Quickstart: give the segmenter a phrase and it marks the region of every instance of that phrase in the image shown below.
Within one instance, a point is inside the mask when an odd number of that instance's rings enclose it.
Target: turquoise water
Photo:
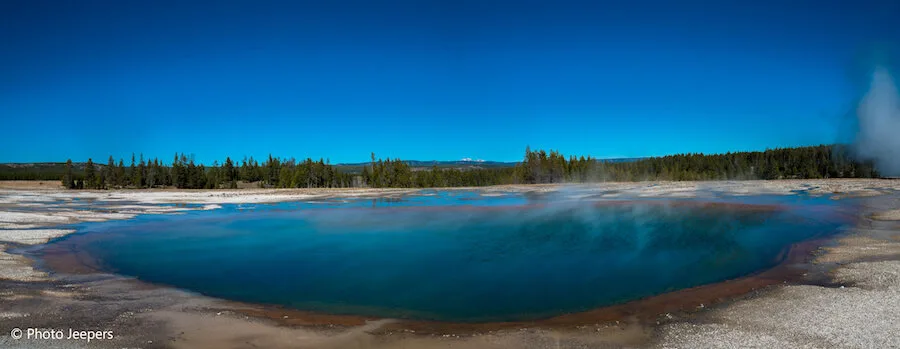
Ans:
[[[792,196],[741,198],[742,202],[779,205],[775,209],[733,204],[737,199],[714,199],[722,203],[710,205],[694,201],[641,200],[628,202],[610,202],[549,196],[529,197],[518,194],[483,196],[476,192],[426,192],[422,195],[390,199],[363,199],[284,203],[272,205],[226,205],[223,209],[177,215],[145,215],[132,220],[78,225],[80,232],[50,244],[69,243],[89,253],[103,269],[212,296],[331,313],[467,322],[535,319],[596,308],[674,290],[740,277],[777,264],[786,247],[801,240],[833,233],[845,222],[833,200]]]

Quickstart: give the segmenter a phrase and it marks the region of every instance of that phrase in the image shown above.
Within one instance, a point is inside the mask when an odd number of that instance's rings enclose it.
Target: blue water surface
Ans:
[[[836,232],[846,222],[839,202],[820,197],[790,196],[721,197],[679,200],[642,199],[625,202],[609,202],[576,195],[499,193],[487,194],[476,191],[424,191],[391,199],[336,199],[268,204],[225,205],[222,209],[174,215],[146,215],[130,220],[78,225],[79,232],[50,244],[70,244],[87,253],[105,270],[226,299],[280,305],[319,312],[446,321],[473,322],[536,319],[601,307],[674,290],[735,278],[777,265],[790,244]]]

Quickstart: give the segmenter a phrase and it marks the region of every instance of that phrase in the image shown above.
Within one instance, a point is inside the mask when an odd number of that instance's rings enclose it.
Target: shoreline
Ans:
[[[382,327],[380,333],[413,331],[420,334],[443,335],[468,335],[508,329],[533,327],[544,328],[569,329],[587,325],[601,325],[628,320],[637,320],[643,325],[656,321],[664,314],[673,312],[690,313],[766,287],[782,283],[801,281],[800,265],[811,261],[811,253],[827,243],[835,240],[840,233],[835,233],[825,237],[815,237],[786,246],[774,265],[737,278],[667,292],[573,313],[566,313],[538,319],[514,321],[462,322],[392,318],[388,317],[341,314],[294,309],[275,304],[253,303],[224,299],[219,299],[224,303],[233,305],[239,313],[271,320],[281,325],[318,327],[327,326],[339,326],[348,327],[364,325],[367,321],[390,320],[390,324]],[[77,249],[78,244],[63,241],[44,247],[34,255],[40,269],[54,274],[81,275],[110,274],[102,269],[87,253]],[[778,204],[749,204],[734,202],[695,201],[636,201],[649,205],[668,205],[713,208],[734,208],[753,211],[777,211],[786,209]],[[521,205],[478,207],[478,209],[501,210],[540,206],[545,204]],[[407,207],[403,209],[433,210],[438,209],[465,210],[473,209],[468,206],[428,207]],[[616,205],[633,203],[637,200],[611,200],[592,202],[598,206]],[[135,278],[135,282],[151,287],[180,289],[175,286],[145,281]]]
[[[692,329],[703,324],[711,314],[725,311],[739,304],[769,297],[791,287],[824,287],[808,280],[813,268],[819,280],[831,280],[834,271],[856,263],[832,257],[842,253],[841,241],[859,239],[857,232],[823,239],[837,243],[819,248],[821,241],[792,246],[786,258],[774,268],[733,280],[672,292],[614,306],[532,322],[512,322],[499,325],[464,324],[451,326],[441,323],[358,317],[349,322],[339,316],[306,313],[272,306],[251,305],[212,298],[110,275],[92,276],[46,274],[19,281],[7,278],[0,272],[1,283],[31,284],[26,289],[43,288],[53,296],[44,295],[45,291],[25,292],[32,297],[58,297],[52,293],[62,286],[67,289],[95,288],[97,280],[104,287],[116,289],[126,294],[165,294],[179,301],[138,317],[141,324],[161,322],[175,324],[206,323],[210,329],[225,327],[264,333],[300,333],[310,338],[311,347],[339,347],[349,337],[370,344],[363,347],[391,347],[400,343],[406,345],[421,344],[425,347],[446,347],[451,344],[476,347],[488,340],[505,342],[510,347],[536,346],[551,337],[564,338],[572,343],[605,343],[613,347],[656,346],[668,343],[672,326]],[[215,347],[232,342],[214,338],[204,329],[189,326],[196,335],[181,334],[180,339],[163,344],[158,341],[143,347]],[[769,183],[756,188],[753,182],[717,183],[716,185],[753,194],[755,190],[792,195],[791,190],[802,190],[809,181],[801,183]],[[630,187],[649,191],[645,197],[683,197],[686,185],[678,181],[677,185],[653,183],[628,184],[611,188],[627,191]],[[826,189],[845,189],[845,195],[871,196],[867,188],[872,181],[842,182],[828,183]],[[204,196],[208,191],[178,191],[166,198],[175,200],[189,198],[190,194],[200,194],[185,204],[218,204],[211,200],[235,200],[231,197]],[[559,190],[565,186],[518,187],[514,190],[504,187],[475,188],[486,192]],[[203,208],[151,209],[138,213],[144,206],[127,208],[124,215],[149,213],[176,214],[183,210]],[[260,191],[274,191],[275,197],[291,196],[293,200],[305,200],[297,196],[270,189],[255,190],[239,189],[235,192],[250,191],[250,200],[258,200],[254,195],[272,195]],[[398,194],[393,190],[362,191],[353,190],[350,197],[363,197]],[[867,254],[874,241],[864,240],[858,242],[856,254]],[[50,190],[51,198],[74,196],[89,198],[94,195],[66,195],[71,192]],[[288,342],[257,339],[257,343],[264,343],[275,348],[285,346]],[[21,296],[0,294],[0,304],[13,303]],[[148,335],[131,334],[139,341],[171,330],[161,329]],[[0,242],[0,257],[20,256],[4,252],[11,244]],[[899,248],[896,254],[886,253],[881,258],[892,264],[900,254]],[[693,191],[707,190],[708,182],[693,182]],[[599,191],[607,191],[612,187],[603,183],[593,186]],[[0,315],[1,325],[18,318]],[[83,217],[89,219],[109,218],[101,213]],[[116,297],[85,290],[94,297]],[[132,195],[111,195],[114,207],[118,198]],[[888,234],[893,244],[900,244],[896,235]],[[8,198],[6,191],[0,189],[0,201]],[[872,221],[878,211],[860,219]],[[146,200],[157,202],[165,198],[152,196]],[[836,283],[829,281],[821,284],[833,288]],[[27,195],[27,191],[17,191],[11,195]],[[160,203],[137,202],[150,207]],[[895,185],[878,189],[896,190]],[[121,348],[122,342],[108,343]],[[10,267],[0,263],[0,271]],[[677,329],[677,333],[690,333],[684,329]],[[851,188],[860,188],[863,192],[854,192]],[[28,205],[31,200],[17,200]],[[796,268],[799,263],[810,268]],[[33,244],[38,238],[21,245]],[[813,251],[819,251],[815,257],[809,254]],[[896,247],[883,247],[891,252]],[[9,229],[4,226],[0,236]]]

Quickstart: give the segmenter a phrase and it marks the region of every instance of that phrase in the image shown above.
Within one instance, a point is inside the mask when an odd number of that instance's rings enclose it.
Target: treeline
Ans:
[[[739,152],[709,155],[701,154],[682,154],[620,162],[612,162],[586,157],[565,156],[555,151],[532,151],[527,147],[523,161],[513,167],[481,169],[414,169],[402,160],[376,160],[373,153],[370,166],[363,168],[361,177],[363,185],[371,187],[447,187],[513,184],[578,183],[610,181],[703,180],[799,179],[834,178],[873,178],[880,177],[872,162],[855,161],[848,146],[841,145],[821,145],[807,147],[783,148],[752,152]]]
[[[636,161],[611,163],[583,157],[567,159],[557,152],[533,151],[526,149],[525,159],[517,168],[517,176],[521,183],[542,183],[620,181],[665,180],[679,181],[688,180],[729,180],[784,179],[851,178],[875,178],[879,175],[872,162],[854,160],[850,149],[844,145],[821,145],[804,147],[771,149],[766,151],[742,152],[709,155],[701,154],[682,154],[641,159]]]
[[[111,155],[106,165],[97,165],[89,158],[85,164],[82,173],[75,171],[71,159],[66,162],[62,179],[63,186],[70,189],[152,188],[172,186],[183,189],[203,189],[238,188],[238,182],[257,183],[257,187],[300,188],[316,188],[349,187],[353,185],[354,176],[339,171],[322,159],[315,161],[308,159],[299,162],[293,159],[279,159],[271,156],[262,164],[252,158],[245,158],[239,166],[228,156],[221,165],[216,161],[209,167],[195,162],[194,157],[183,154],[176,154],[170,166],[166,166],[157,158],[145,161],[142,154],[138,160],[133,154],[129,166],[125,166],[122,158],[116,163]]]
[[[708,155],[702,154],[682,154],[642,159],[626,162],[610,162],[587,157],[566,157],[558,152],[526,149],[523,161],[512,167],[478,168],[416,168],[401,159],[381,159],[372,154],[370,163],[357,172],[344,172],[324,159],[312,160],[279,159],[270,155],[262,164],[253,158],[245,158],[238,165],[229,157],[222,163],[215,162],[208,167],[183,154],[177,154],[169,167],[156,158],[146,161],[133,155],[129,167],[121,159],[116,163],[111,156],[106,165],[97,165],[89,158],[80,174],[76,171],[71,160],[66,162],[62,182],[66,188],[78,189],[135,188],[174,187],[188,189],[237,188],[239,182],[252,183],[264,188],[340,188],[344,187],[405,188],[480,186],[507,184],[574,183],[608,181],[673,180],[811,179],[816,178],[871,178],[880,176],[872,163],[854,160],[848,147],[843,145],[821,145],[815,146]]]
[[[24,164],[8,163],[6,164],[0,164],[0,180],[59,180],[63,174],[63,167],[58,163],[30,163]]]
[[[637,162],[617,164],[608,174],[612,179],[627,181],[649,178],[663,180],[723,180],[746,179],[810,179],[833,178],[875,178],[880,177],[872,161],[856,161],[850,148],[844,145],[822,145],[807,147],[783,148],[753,152],[740,152],[710,155],[696,154],[686,154],[652,158]]]

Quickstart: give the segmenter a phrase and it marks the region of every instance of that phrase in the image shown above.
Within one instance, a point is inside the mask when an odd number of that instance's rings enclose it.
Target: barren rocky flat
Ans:
[[[74,223],[126,219],[143,214],[177,214],[190,210],[213,210],[224,204],[261,203],[332,198],[387,197],[403,195],[428,195],[428,190],[406,189],[253,189],[204,191],[172,190],[69,191],[53,188],[51,183],[29,186],[22,183],[0,183],[0,327],[6,334],[14,328],[101,329],[114,331],[115,339],[89,342],[60,340],[14,340],[7,334],[0,338],[0,347],[23,348],[137,347],[148,348],[242,348],[246,347],[373,348],[537,348],[552,347],[569,348],[624,347],[695,348],[757,347],[762,348],[899,348],[900,321],[895,312],[900,303],[900,198],[896,193],[900,180],[817,180],[607,183],[584,185],[499,186],[482,188],[456,188],[447,190],[479,190],[485,195],[507,192],[566,192],[609,199],[634,197],[679,198],[718,194],[831,195],[832,199],[861,198],[858,225],[812,256],[809,283],[793,283],[757,290],[748,295],[713,306],[698,304],[696,311],[680,314],[660,314],[657,323],[640,323],[626,319],[613,323],[586,324],[575,328],[526,327],[479,333],[418,334],[408,331],[386,331],[392,320],[381,320],[329,327],[294,325],[249,311],[253,307],[206,297],[179,290],[148,285],[127,278],[104,274],[76,275],[49,273],[30,259],[10,250],[25,249],[74,232],[57,226]]]

